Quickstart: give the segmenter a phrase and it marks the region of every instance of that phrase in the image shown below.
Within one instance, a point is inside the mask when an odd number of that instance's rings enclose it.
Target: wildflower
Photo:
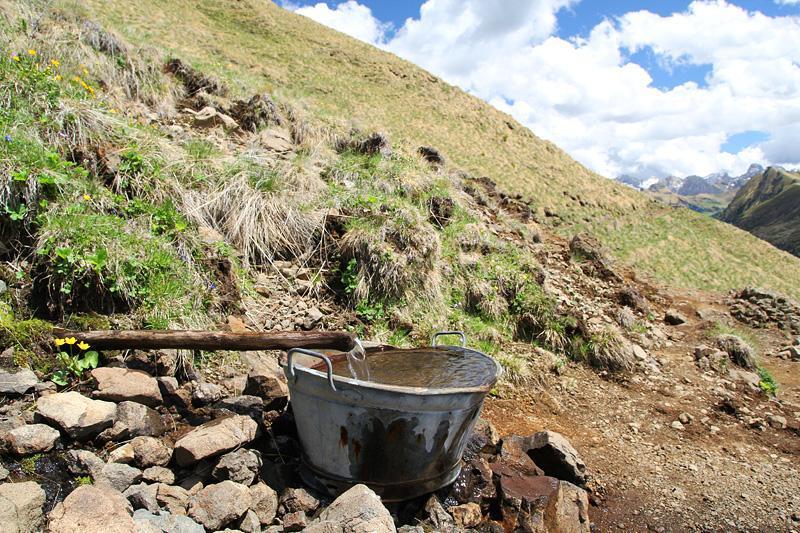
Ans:
[[[65,341],[65,339],[61,338],[58,338],[54,339],[54,342],[57,347],[64,345]]]
[[[30,49],[26,52],[31,56],[36,56],[37,54],[36,50],[34,49]]]
[[[19,62],[20,60],[20,58],[18,54],[17,53],[13,53],[11,57],[13,60]]]
[[[6,134],[4,138],[5,141],[8,142],[12,142],[12,138],[11,135],[7,134]]]
[[[85,66],[84,68],[83,66],[82,71],[84,75],[88,75],[89,73],[88,69]]]
[[[54,77],[55,80],[57,81],[61,81],[62,77],[60,74],[56,74]]]
[[[110,107],[109,112],[113,114],[117,114],[118,112],[119,111],[115,108],[111,108]]]
[[[78,348],[84,351],[87,350],[90,346],[89,344],[84,341],[82,341],[77,344]]]
[[[64,342],[69,345],[74,345],[77,341],[78,340],[74,337],[68,337],[64,339]]]
[[[50,64],[51,65],[54,67],[58,68],[60,66],[60,62],[59,61],[55,59],[51,59]]]
[[[83,196],[83,200],[87,201],[91,201],[92,197],[88,194],[84,194]]]

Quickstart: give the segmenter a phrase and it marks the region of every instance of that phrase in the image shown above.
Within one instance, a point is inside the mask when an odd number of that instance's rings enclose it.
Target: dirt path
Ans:
[[[768,368],[781,386],[776,400],[711,372],[703,373],[694,365],[693,347],[706,339],[709,324],[695,316],[697,308],[703,306],[704,315],[726,313],[723,305],[706,296],[685,295],[679,306],[692,318],[686,325],[671,329],[667,347],[650,352],[659,362],[660,372],[633,375],[626,380],[611,379],[579,365],[569,364],[562,374],[547,376],[542,390],[507,390],[486,402],[485,415],[504,434],[527,434],[547,428],[566,435],[587,462],[597,488],[591,511],[593,521],[600,530],[667,531],[701,530],[800,531],[800,363],[763,355],[760,362]],[[777,346],[787,341],[779,331],[755,331],[763,346]],[[783,415],[788,423],[786,428],[772,427],[766,421],[770,415]],[[676,429],[672,424],[688,414],[692,420]]]

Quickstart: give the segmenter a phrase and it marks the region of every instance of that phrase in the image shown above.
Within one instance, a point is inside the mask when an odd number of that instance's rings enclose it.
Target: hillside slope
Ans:
[[[566,237],[586,229],[598,234],[619,258],[669,284],[723,290],[757,283],[800,298],[800,289],[792,280],[800,279],[800,260],[778,251],[754,237],[685,210],[669,209],[638,193],[587,170],[553,144],[540,139],[509,116],[403,60],[282,9],[267,0],[231,1],[146,0],[136,3],[92,0],[78,5],[64,0],[55,3],[113,28],[133,42],[150,44],[167,54],[177,55],[204,71],[217,73],[240,96],[266,90],[281,101],[306,108],[312,118],[325,123],[347,123],[388,132],[395,144],[410,146],[431,145],[443,152],[452,164],[493,179],[504,189],[524,195],[534,202],[538,218]]]
[[[737,194],[733,201],[721,215],[721,219],[756,235],[782,249],[800,257],[800,175],[791,173],[779,168],[770,167],[764,172],[752,178]]]

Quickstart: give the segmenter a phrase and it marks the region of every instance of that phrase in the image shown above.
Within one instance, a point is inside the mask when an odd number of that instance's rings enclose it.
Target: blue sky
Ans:
[[[795,139],[800,137],[800,0],[613,0],[436,0],[390,1],[368,0],[284,0],[285,7],[408,59],[507,112],[541,136],[550,139],[591,168],[607,176],[624,173],[644,176],[674,174],[704,174],[724,170],[733,173],[744,171],[750,163],[797,165],[800,155]]]

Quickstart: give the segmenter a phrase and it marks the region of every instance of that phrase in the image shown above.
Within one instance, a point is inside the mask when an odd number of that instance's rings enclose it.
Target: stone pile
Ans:
[[[468,444],[462,472],[454,484],[433,495],[386,507],[370,488],[358,484],[335,499],[305,487],[300,478],[301,452],[288,402],[286,382],[275,362],[262,354],[243,354],[249,373],[224,385],[194,381],[178,382],[174,376],[155,376],[141,368],[148,359],[154,372],[176,366],[155,364],[162,356],[130,358],[133,369],[116,363],[91,371],[91,388],[56,392],[21,373],[5,373],[8,404],[0,410],[0,443],[4,452],[0,498],[0,531],[102,532],[307,531],[317,532],[396,531],[396,523],[405,531],[431,530],[454,531],[475,528],[491,530],[505,526],[525,530],[589,531],[586,466],[567,440],[553,432],[541,432],[529,437],[510,436],[500,440],[492,425],[480,420]],[[36,475],[45,464],[61,470],[58,479]]]
[[[733,293],[729,302],[731,313],[736,319],[751,326],[761,328],[773,326],[800,336],[800,305],[784,297],[765,290],[753,288],[747,288],[741,291]]]

